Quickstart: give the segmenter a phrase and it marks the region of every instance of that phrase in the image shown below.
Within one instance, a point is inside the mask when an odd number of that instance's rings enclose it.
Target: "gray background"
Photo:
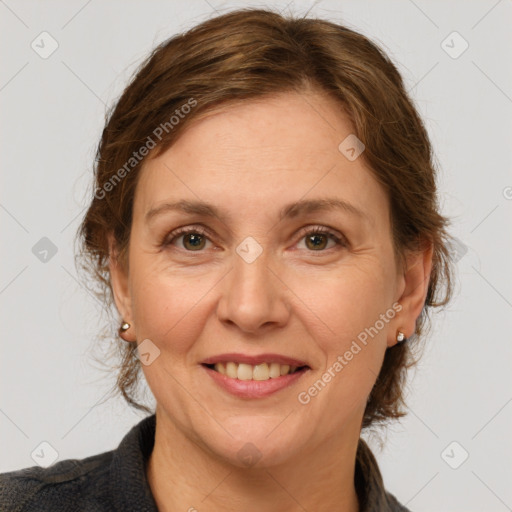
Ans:
[[[113,380],[90,356],[100,350],[94,337],[99,330],[101,307],[78,281],[73,259],[73,239],[91,187],[91,168],[105,113],[125,85],[130,74],[156,43],[215,14],[239,6],[266,4],[196,0],[180,3],[176,1],[24,1],[0,0],[1,51],[0,100],[2,110],[0,216],[1,399],[0,406],[1,472],[34,465],[31,454],[45,440],[58,452],[59,459],[80,458],[114,448],[130,427],[142,418],[118,400],[102,401]],[[410,414],[381,435],[386,444],[381,451],[376,435],[369,436],[382,470],[387,488],[414,511],[512,511],[512,428],[512,282],[510,262],[512,251],[512,212],[511,133],[512,93],[511,42],[512,1],[367,1],[268,2],[277,9],[303,15],[310,8],[312,14],[349,25],[379,42],[397,63],[428,127],[441,169],[440,184],[443,212],[454,219],[453,233],[460,241],[456,298],[446,311],[438,314],[419,367],[412,373],[408,395]],[[42,237],[48,237],[58,250],[43,261],[35,253]],[[30,46],[39,44],[39,52],[51,50],[52,39],[39,35],[46,30],[59,45],[53,54],[44,59]],[[461,462],[466,450],[470,456],[456,469]]]

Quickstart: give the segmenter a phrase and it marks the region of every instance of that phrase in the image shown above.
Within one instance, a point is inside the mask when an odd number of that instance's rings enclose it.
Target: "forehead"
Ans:
[[[210,203],[229,203],[239,211],[253,209],[255,214],[261,213],[262,208],[282,211],[282,206],[303,199],[329,195],[348,201],[356,207],[374,215],[382,215],[382,207],[386,208],[387,198],[361,157],[351,162],[339,151],[339,144],[353,133],[353,127],[339,103],[327,96],[313,93],[284,93],[279,95],[224,106],[208,113],[200,119],[195,119],[168,150],[145,164],[137,187],[136,208],[137,215],[144,215],[157,204],[172,200],[206,200]]]

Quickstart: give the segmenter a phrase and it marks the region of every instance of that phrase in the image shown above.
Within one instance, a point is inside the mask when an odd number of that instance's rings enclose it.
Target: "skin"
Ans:
[[[338,104],[317,91],[285,93],[218,109],[192,123],[169,150],[145,163],[135,195],[128,270],[117,260],[113,243],[110,269],[117,309],[131,326],[124,336],[129,341],[151,340],[161,353],[151,364],[141,366],[157,404],[155,446],[147,468],[148,481],[160,511],[182,510],[237,511],[359,510],[354,484],[354,463],[366,401],[378,374],[387,348],[395,344],[397,329],[411,336],[425,300],[431,267],[432,250],[407,254],[405,268],[398,267],[392,245],[388,197],[361,157],[350,162],[337,147],[354,129]],[[305,360],[311,369],[291,386],[263,399],[236,398],[217,386],[200,364],[207,356],[236,351],[252,355],[273,352]],[[360,332],[371,326],[398,301],[402,308],[306,406],[297,401],[298,393],[305,391],[347,350]],[[323,197],[342,199],[361,210],[367,219],[338,210],[308,213],[279,221],[278,212],[283,206],[297,200]],[[146,212],[163,203],[182,199],[209,201],[223,211],[224,219],[169,211],[146,222]],[[198,249],[183,235],[165,247],[159,242],[178,227],[199,225],[210,231]],[[348,247],[320,235],[321,249],[307,243],[306,230],[319,225],[345,235]],[[257,240],[264,252],[249,265],[235,250],[248,235]],[[238,456],[238,451],[251,442],[262,457],[250,468]]]

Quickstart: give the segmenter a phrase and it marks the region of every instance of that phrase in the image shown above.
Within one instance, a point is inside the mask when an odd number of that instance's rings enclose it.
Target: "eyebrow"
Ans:
[[[367,214],[350,203],[337,198],[320,198],[316,199],[303,199],[286,205],[280,210],[279,217],[280,221],[286,218],[294,218],[300,215],[323,211],[327,211],[340,210],[362,219],[372,224],[374,223]],[[152,208],[145,215],[145,219],[147,223],[159,215],[169,212],[176,211],[194,215],[217,218],[224,222],[227,220],[227,215],[223,214],[218,208],[210,203],[201,201],[182,200],[174,202],[168,202]]]

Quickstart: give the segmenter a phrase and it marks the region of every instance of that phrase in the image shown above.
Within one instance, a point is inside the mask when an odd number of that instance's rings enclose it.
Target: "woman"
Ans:
[[[285,18],[268,10],[244,9],[211,19],[157,47],[127,87],[107,121],[98,150],[94,194],[80,230],[85,254],[109,304],[116,303],[124,346],[117,388],[131,405],[151,413],[128,433],[117,449],[80,460],[64,460],[46,469],[35,467],[2,475],[2,510],[273,511],[408,511],[385,488],[375,457],[360,436],[362,429],[403,416],[402,388],[406,370],[412,363],[409,345],[420,340],[430,309],[447,303],[451,294],[451,268],[445,219],[439,212],[430,141],[393,63],[367,38],[342,26],[322,20]],[[137,402],[136,391],[141,369],[157,403],[155,412]]]

